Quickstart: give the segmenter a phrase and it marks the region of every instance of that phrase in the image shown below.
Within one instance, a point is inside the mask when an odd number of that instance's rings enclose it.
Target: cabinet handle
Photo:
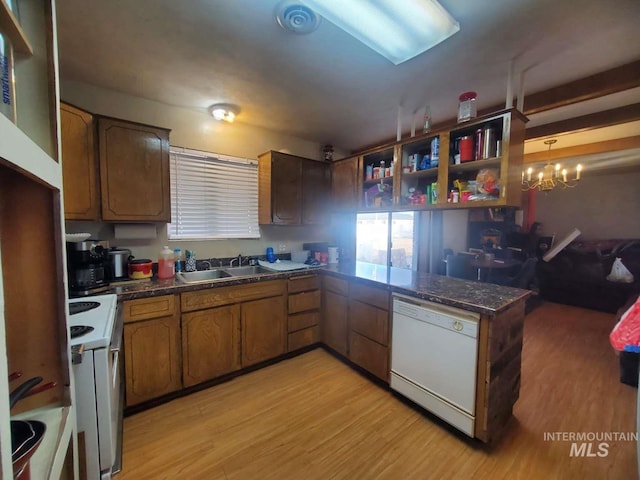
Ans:
[[[461,331],[463,328],[463,324],[459,321],[455,320],[453,326],[456,331]]]

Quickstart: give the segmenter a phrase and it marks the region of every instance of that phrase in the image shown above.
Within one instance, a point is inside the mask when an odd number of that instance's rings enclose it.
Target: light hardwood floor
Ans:
[[[534,310],[525,320],[521,392],[508,433],[494,446],[486,446],[455,432],[431,416],[414,409],[320,349],[124,419],[124,469],[116,478],[120,480],[167,479],[485,479],[637,479],[636,442],[610,441],[607,457],[570,457],[570,441],[545,441],[544,432],[635,432],[636,389],[619,383],[617,359],[607,339],[614,322],[614,315],[549,303]]]

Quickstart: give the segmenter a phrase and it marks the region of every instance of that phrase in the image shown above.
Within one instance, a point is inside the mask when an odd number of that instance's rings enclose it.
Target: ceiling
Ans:
[[[420,119],[423,107],[428,103],[435,123],[456,118],[459,93],[471,90],[477,91],[479,109],[505,103],[509,61],[516,73],[524,72],[524,96],[640,60],[638,34],[639,0],[582,0],[578,3],[554,0],[439,0],[460,24],[460,32],[436,47],[397,67],[326,20],[310,35],[289,34],[275,23],[273,13],[279,0],[195,0],[180,2],[173,0],[57,0],[60,71],[63,80],[78,81],[172,105],[204,111],[212,104],[220,102],[236,104],[242,109],[236,121],[347,150],[358,150],[396,137],[399,105],[402,132],[410,132],[414,118]],[[529,117],[533,126],[640,101],[640,88]],[[540,142],[533,150],[545,148]]]

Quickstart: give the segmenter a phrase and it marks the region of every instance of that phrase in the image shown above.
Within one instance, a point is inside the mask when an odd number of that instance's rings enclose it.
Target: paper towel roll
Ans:
[[[338,247],[330,247],[332,246],[328,247],[328,263],[330,264],[334,264],[338,263],[339,257],[338,251]]]
[[[156,239],[157,237],[156,225],[152,224],[114,224],[114,235],[115,239]]]

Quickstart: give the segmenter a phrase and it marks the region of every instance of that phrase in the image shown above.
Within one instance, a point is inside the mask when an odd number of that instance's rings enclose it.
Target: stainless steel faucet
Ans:
[[[242,263],[244,259],[240,253],[238,256],[230,260],[229,265],[231,268],[236,260],[238,263],[238,267],[242,266]]]
[[[212,267],[212,265],[210,261],[208,260],[203,260],[202,259],[201,264],[207,264],[207,270],[210,270]]]

